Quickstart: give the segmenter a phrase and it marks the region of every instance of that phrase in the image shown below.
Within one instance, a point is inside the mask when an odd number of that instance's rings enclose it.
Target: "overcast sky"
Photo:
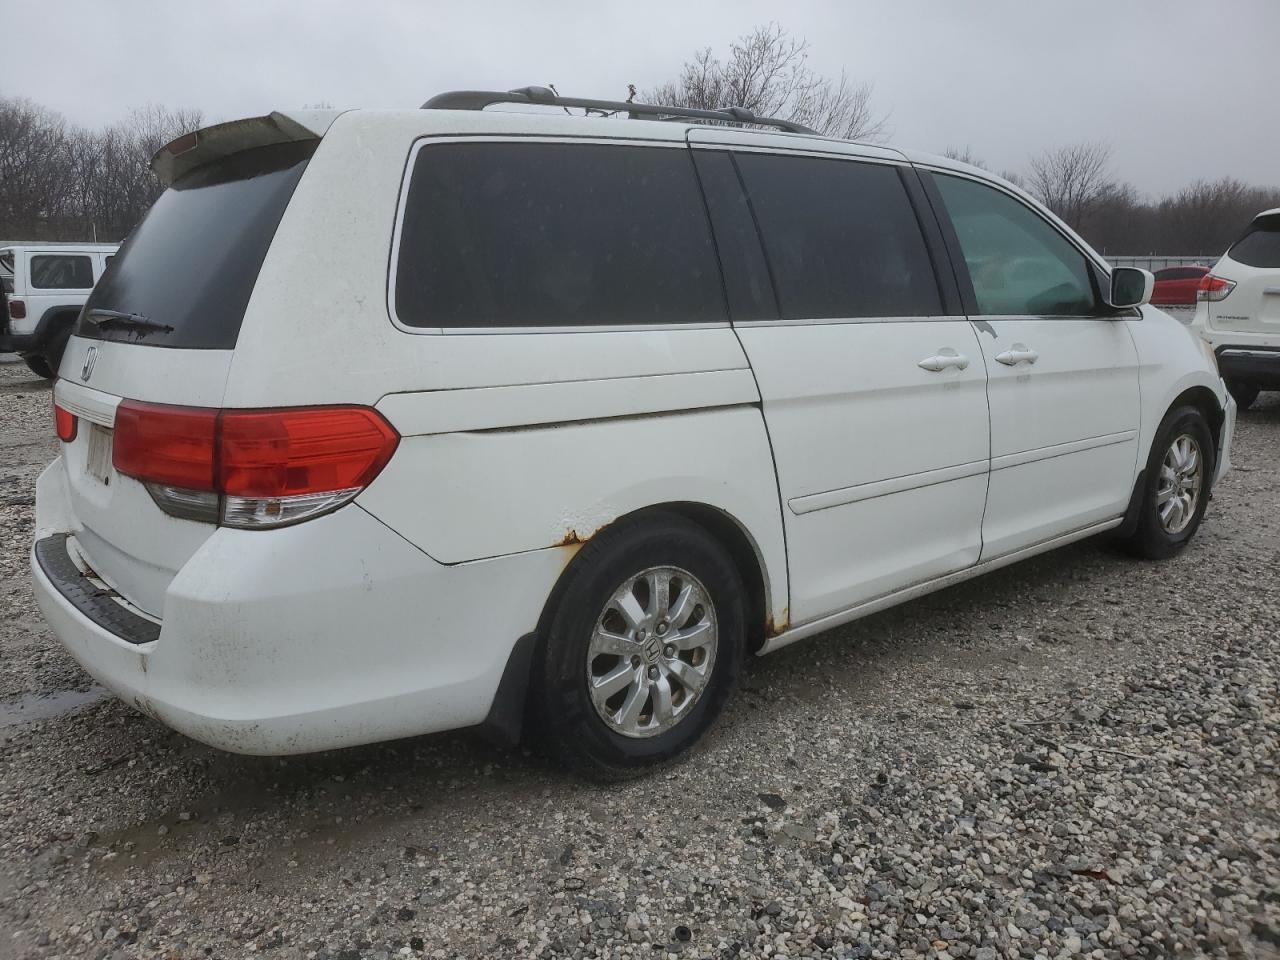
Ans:
[[[1107,140],[1114,147],[1113,172],[1149,194],[1174,190],[1194,179],[1232,175],[1249,182],[1280,185],[1280,0],[753,0],[652,0],[630,3],[484,0],[457,3],[357,0],[195,2],[191,0],[0,0],[0,95],[29,97],[86,126],[107,124],[146,102],[200,108],[214,121],[324,101],[337,106],[407,107],[447,88],[499,88],[551,82],[567,95],[622,99],[630,82],[643,89],[673,76],[692,52],[707,45],[720,50],[753,26],[774,20],[811,43],[810,64],[817,70],[875,84],[874,105],[889,116],[890,143],[935,151],[967,146],[993,169],[1023,171],[1030,153],[1078,140]]]

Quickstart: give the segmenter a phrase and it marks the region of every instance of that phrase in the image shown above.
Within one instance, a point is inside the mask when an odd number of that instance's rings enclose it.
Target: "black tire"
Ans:
[[[73,328],[73,321],[61,323],[51,334],[42,352],[50,370],[50,377],[56,377],[59,367]]]
[[[590,540],[575,558],[558,593],[542,649],[531,678],[530,696],[539,733],[550,758],[594,780],[618,780],[644,773],[683,754],[713,726],[736,687],[742,667],[745,646],[744,589],[740,574],[730,555],[704,529],[680,516],[657,511],[621,521]],[[589,644],[598,624],[604,622],[610,599],[620,587],[649,569],[666,566],[679,567],[693,576],[709,597],[717,633],[714,654],[704,685],[674,726],[646,737],[627,736],[611,727],[597,710],[588,688]],[[657,713],[650,703],[650,722],[656,720]]]
[[[38,376],[47,379],[53,379],[55,374],[44,357],[37,355],[26,355],[22,358],[30,370]]]
[[[1132,554],[1149,559],[1166,559],[1180,552],[1194,535],[1202,520],[1209,499],[1210,487],[1216,463],[1216,452],[1211,431],[1203,413],[1192,405],[1172,409],[1165,417],[1156,433],[1146,467],[1138,522],[1134,533],[1121,542]],[[1174,441],[1185,435],[1194,440],[1202,459],[1201,483],[1189,521],[1172,533],[1161,520],[1158,502],[1162,481],[1162,467]]]
[[[1260,393],[1260,386],[1256,384],[1239,382],[1241,381],[1227,380],[1227,389],[1235,401],[1240,411],[1248,410]]]

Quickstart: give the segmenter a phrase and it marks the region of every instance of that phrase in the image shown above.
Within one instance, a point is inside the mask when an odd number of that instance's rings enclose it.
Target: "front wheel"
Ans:
[[[560,594],[532,690],[542,736],[553,758],[596,779],[617,779],[643,772],[685,752],[715,723],[736,685],[744,654],[743,586],[740,574],[728,553],[704,529],[675,515],[654,513],[626,520],[592,539],[577,557]]]
[[[1194,406],[1174,408],[1165,418],[1155,436],[1145,472],[1138,524],[1134,532],[1125,542],[1125,546],[1136,555],[1151,559],[1166,559],[1182,550],[1198,529],[1207,506],[1216,458],[1212,435],[1203,413]]]

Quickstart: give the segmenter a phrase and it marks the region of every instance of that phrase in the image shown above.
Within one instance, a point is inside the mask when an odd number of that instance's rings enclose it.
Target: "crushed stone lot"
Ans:
[[[506,753],[467,731],[295,759],[236,757],[193,743],[102,693],[59,646],[36,611],[27,570],[35,476],[55,453],[48,386],[19,365],[0,361],[0,959],[61,957],[269,958],[512,957],[1047,957],[1280,956],[1280,510],[1280,394],[1266,394],[1239,420],[1234,462],[1192,547],[1168,563],[1135,562],[1096,540],[1071,546],[834,631],[757,661],[718,730],[688,762],[639,782],[603,787],[573,781],[528,752]]]

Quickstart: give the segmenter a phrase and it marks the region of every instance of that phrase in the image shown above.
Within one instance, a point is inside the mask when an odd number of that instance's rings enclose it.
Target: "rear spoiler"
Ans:
[[[269,115],[226,122],[187,133],[162,146],[151,159],[150,167],[166,186],[186,173],[213,161],[246,149],[277,144],[321,139],[343,110],[301,110],[285,112],[273,112]]]

